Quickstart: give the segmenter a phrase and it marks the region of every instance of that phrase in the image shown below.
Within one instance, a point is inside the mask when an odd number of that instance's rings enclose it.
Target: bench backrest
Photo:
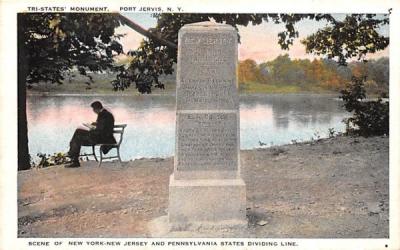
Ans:
[[[123,137],[124,131],[127,125],[128,124],[116,124],[115,126],[114,124],[114,129],[113,133],[119,135],[118,137],[120,138],[116,138],[117,143],[115,144],[120,145],[123,139]]]

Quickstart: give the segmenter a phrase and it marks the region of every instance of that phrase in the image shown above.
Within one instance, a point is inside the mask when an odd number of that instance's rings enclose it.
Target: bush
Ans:
[[[37,168],[43,168],[51,166],[69,163],[70,161],[65,154],[60,152],[61,153],[55,153],[52,155],[50,155],[42,153],[38,153],[37,155],[40,159],[39,163],[37,164],[34,163],[31,165]]]
[[[347,111],[353,113],[352,117],[345,119],[345,122],[347,127],[346,132],[355,134],[367,137],[367,136],[384,135],[389,135],[389,102],[383,101],[380,97],[376,100],[367,100],[366,95],[365,86],[366,76],[360,77],[354,77],[353,75],[351,83],[346,89],[342,90],[340,98],[344,100],[344,106]],[[381,96],[385,98],[385,95]]]

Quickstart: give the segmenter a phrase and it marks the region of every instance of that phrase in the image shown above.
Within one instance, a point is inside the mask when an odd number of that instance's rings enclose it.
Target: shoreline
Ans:
[[[341,132],[340,131],[337,135],[330,137],[322,137],[318,139],[303,141],[301,141],[293,143],[289,143],[278,145],[270,145],[262,146],[246,149],[240,149],[240,153],[255,151],[265,150],[275,148],[286,147],[294,145],[300,146],[303,145],[310,145],[328,140],[329,140],[340,137],[347,137]],[[152,161],[160,161],[169,160],[174,158],[174,155],[171,155],[167,156],[144,157],[129,159],[121,162],[126,163],[133,163],[136,161],[147,161],[145,160]],[[54,167],[58,167],[63,164],[58,164],[60,165],[54,165],[46,167],[38,167],[40,168],[34,167],[30,169],[42,169]],[[94,160],[84,160],[83,163],[92,161]],[[56,152],[52,154],[50,154],[50,156],[58,153],[56,153]],[[23,171],[28,171],[26,170],[21,170],[18,172]]]
[[[51,93],[41,92],[43,93],[35,92],[27,92],[27,97],[89,97],[142,97],[176,97],[176,92],[161,93],[157,93],[143,94],[135,92],[136,93],[123,93],[119,92],[115,93],[89,93],[85,94],[77,93]],[[239,98],[253,97],[278,96],[325,96],[333,99],[337,101],[342,102],[340,98],[340,93],[330,92],[323,93],[309,92],[302,92],[284,93],[280,93],[272,92],[270,93],[239,93]],[[362,100],[363,102],[372,101],[377,101],[380,97],[376,95],[370,95],[370,96]],[[380,98],[385,102],[389,102],[389,98]]]
[[[74,97],[78,97],[109,96],[134,96],[132,97],[139,96],[168,96],[175,97],[177,92],[161,93],[152,93],[148,94],[134,93],[124,93],[120,92],[112,93],[89,93],[85,94],[79,93],[52,93],[40,92],[42,93],[36,92],[28,92],[26,96],[32,96],[55,97],[66,97],[70,96]],[[338,96],[340,93],[325,93],[305,92],[297,92],[293,93],[239,93],[239,96],[255,96],[255,97],[259,96],[272,95],[277,96],[284,95],[303,96],[301,95],[314,96],[312,95],[319,96]]]

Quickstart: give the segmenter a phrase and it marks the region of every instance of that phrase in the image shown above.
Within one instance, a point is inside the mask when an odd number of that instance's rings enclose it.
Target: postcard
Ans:
[[[294,4],[287,1],[255,1],[236,3],[227,1],[194,3],[179,1],[96,2],[86,1],[22,1],[1,3],[1,125],[1,249],[227,249],[399,249],[399,159],[398,102],[396,95],[399,91],[398,57],[400,6],[398,2],[359,1],[349,2],[301,1]]]

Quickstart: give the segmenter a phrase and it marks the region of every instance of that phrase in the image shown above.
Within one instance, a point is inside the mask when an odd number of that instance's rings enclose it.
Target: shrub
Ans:
[[[354,77],[353,75],[351,83],[346,89],[342,90],[340,98],[344,101],[344,106],[347,111],[353,113],[353,116],[344,120],[347,127],[346,132],[351,134],[352,133],[366,137],[378,135],[389,135],[389,101],[382,101],[381,97],[376,100],[367,100],[366,95],[365,86],[366,76],[360,77]],[[385,98],[385,95],[381,96]]]
[[[33,166],[37,168],[43,168],[51,166],[69,163],[70,161],[65,154],[60,152],[61,153],[55,153],[52,155],[42,153],[38,153],[37,155],[40,159],[39,163],[38,164],[34,164],[33,162]]]

